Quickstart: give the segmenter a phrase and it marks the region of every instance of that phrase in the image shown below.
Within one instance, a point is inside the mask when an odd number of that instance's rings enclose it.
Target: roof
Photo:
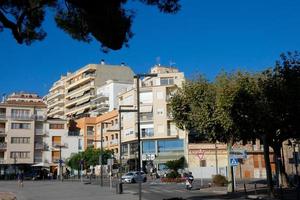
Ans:
[[[3,103],[0,103],[0,106],[7,107],[34,107],[47,108],[47,105],[43,102],[32,102],[16,101],[7,101]]]

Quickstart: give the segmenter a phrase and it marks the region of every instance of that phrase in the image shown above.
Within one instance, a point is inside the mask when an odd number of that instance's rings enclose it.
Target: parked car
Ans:
[[[122,182],[125,183],[136,183],[138,180],[138,171],[131,171],[133,172],[129,172],[122,176],[121,179],[122,177]],[[143,172],[141,172],[141,180],[144,182],[148,181],[147,180],[146,174]]]

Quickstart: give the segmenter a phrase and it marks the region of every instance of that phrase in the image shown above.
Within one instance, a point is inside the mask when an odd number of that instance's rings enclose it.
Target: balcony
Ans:
[[[94,136],[95,132],[96,131],[91,130],[87,130],[87,136]]]
[[[118,139],[115,139],[110,141],[110,145],[117,145],[119,143]]]
[[[140,122],[146,122],[153,121],[153,113],[146,113],[148,114],[141,113],[140,116]]]
[[[75,104],[76,103],[78,104],[79,101],[87,97],[91,97],[95,94],[92,92],[88,92],[90,93],[87,93],[83,95],[70,100],[67,100],[65,106],[68,107],[71,105]]]
[[[49,146],[47,144],[40,142],[36,143],[35,144],[35,150],[49,151],[47,150],[49,150]]]
[[[89,102],[80,106],[76,106],[70,109],[67,109],[66,111],[66,115],[71,114],[76,111],[79,112],[77,111],[83,110],[90,107],[90,103]]]
[[[49,101],[61,95],[64,95],[64,91],[62,90],[60,90],[55,93],[49,95],[47,99],[48,103],[49,103]]]
[[[59,163],[59,159],[60,161],[59,157],[52,157],[52,163]]]
[[[34,119],[34,116],[32,115],[12,115],[11,118],[13,120],[19,120],[26,121],[30,121]]]
[[[5,164],[5,161],[3,157],[1,157],[0,160],[0,164]]]
[[[34,157],[34,163],[39,163],[43,162],[43,158],[41,157]]]
[[[5,128],[0,128],[0,137],[5,137],[5,135],[6,137]]]
[[[6,151],[7,147],[7,143],[5,142],[1,143],[0,144],[0,151]]]
[[[52,147],[55,148],[68,148],[68,144],[66,143],[56,142],[52,142]]]
[[[42,136],[47,137],[50,135],[43,129],[35,129],[35,135],[38,136]]]
[[[0,120],[6,120],[6,113],[0,113]]]
[[[94,74],[85,74],[87,75],[82,75],[82,76],[80,80],[72,81],[70,82],[72,83],[67,83],[67,84],[66,88],[69,89],[70,89],[76,86],[84,83],[91,80],[92,79],[93,79],[97,76]]]

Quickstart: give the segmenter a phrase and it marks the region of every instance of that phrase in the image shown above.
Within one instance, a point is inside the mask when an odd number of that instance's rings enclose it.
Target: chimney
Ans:
[[[100,64],[103,65],[105,64],[104,59],[101,59]]]

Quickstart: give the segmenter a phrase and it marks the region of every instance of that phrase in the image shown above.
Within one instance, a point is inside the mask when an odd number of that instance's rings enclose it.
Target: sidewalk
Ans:
[[[6,181],[4,182],[0,182],[0,192],[10,192],[14,194],[17,198],[17,200],[70,200],[93,200],[97,199],[114,200],[130,200],[138,198],[134,195],[130,194],[116,194],[116,189],[114,188],[111,190],[106,187],[101,188],[99,185],[86,185],[82,183],[78,182],[70,182],[48,181],[24,181],[24,188],[18,188],[16,181]]]

